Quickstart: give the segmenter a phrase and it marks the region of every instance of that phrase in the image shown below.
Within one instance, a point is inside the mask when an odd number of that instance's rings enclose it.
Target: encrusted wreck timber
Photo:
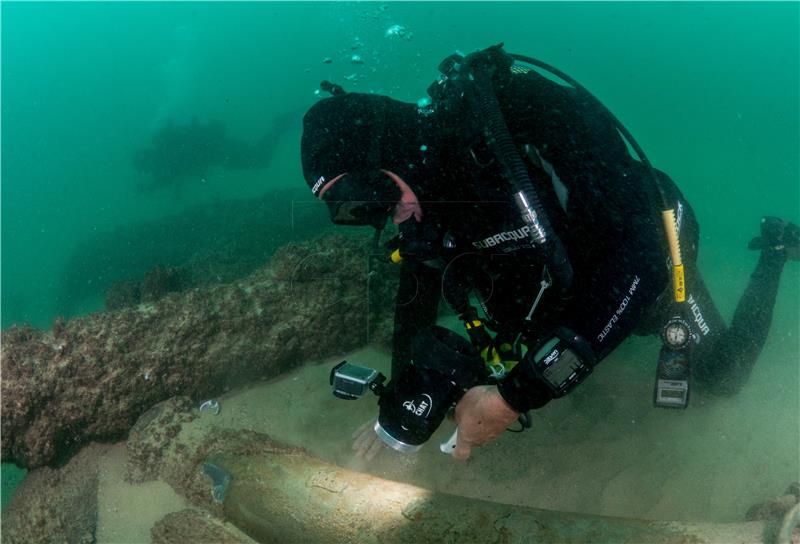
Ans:
[[[375,294],[391,292],[383,283],[392,283],[394,274],[386,268],[371,276],[367,240],[338,235],[281,248],[266,267],[235,283],[171,294],[153,303],[54,323],[50,332],[20,326],[2,332],[2,461],[30,468],[61,462],[89,440],[109,440],[124,437],[139,416],[161,400],[180,395],[196,400],[211,397],[252,380],[273,377],[304,361],[345,352],[372,340],[371,331],[391,316],[393,301]]]

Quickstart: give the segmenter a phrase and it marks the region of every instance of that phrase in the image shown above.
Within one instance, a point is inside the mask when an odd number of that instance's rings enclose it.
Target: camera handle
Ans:
[[[369,384],[368,387],[375,395],[379,397],[382,395],[386,388],[384,384],[386,380],[386,376],[379,372],[377,379]]]
[[[452,455],[452,454],[456,447],[457,441],[458,428],[456,428],[448,440],[440,444],[440,451],[445,454]]]
[[[445,454],[451,455],[455,449],[457,444],[458,429],[457,427],[447,441],[441,443],[439,447],[440,451]],[[529,413],[521,413],[518,420],[522,428],[517,430],[509,428],[508,431],[513,432],[521,432],[531,427],[530,417]]]

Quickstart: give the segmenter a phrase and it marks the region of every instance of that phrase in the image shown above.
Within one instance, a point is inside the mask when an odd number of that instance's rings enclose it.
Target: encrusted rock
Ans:
[[[247,544],[256,542],[230,524],[225,523],[203,511],[191,509],[187,509],[178,512],[174,512],[167,515],[155,524],[151,530],[152,544],[212,543],[219,544]]]
[[[381,322],[392,318],[394,299],[380,300],[380,294],[394,292],[383,283],[396,281],[396,274],[388,267],[369,277],[370,243],[367,237],[336,235],[290,246],[276,253],[269,265],[234,283],[172,293],[150,304],[58,322],[51,332],[18,326],[2,332],[2,461],[30,468],[61,462],[89,440],[114,440],[125,436],[140,415],[159,402],[175,396],[186,396],[197,402],[258,379],[274,377],[304,362],[345,352],[375,340],[374,330],[389,330]]]
[[[126,480],[132,483],[138,483],[157,478],[165,456],[172,452],[178,445],[174,439],[180,431],[182,424],[193,420],[196,416],[192,409],[192,402],[186,397],[176,397],[155,405],[142,415],[131,430],[126,444],[128,453],[126,467]]]
[[[141,301],[142,278],[153,266],[178,267],[190,273],[194,286],[228,283],[246,276],[263,266],[278,247],[295,240],[303,240],[329,232],[336,228],[330,221],[326,205],[313,198],[305,187],[270,191],[259,197],[247,199],[216,199],[212,202],[191,206],[177,214],[147,221],[120,225],[111,230],[93,232],[74,247],[61,273],[53,303],[58,313],[71,316],[88,301],[103,295],[117,282],[136,279],[136,288],[122,286],[121,290],[112,294],[110,303],[127,305]],[[23,313],[21,308],[3,317],[12,321]]]
[[[4,544],[21,544],[59,542],[94,544],[97,520],[98,462],[105,448],[100,445],[94,444],[85,448],[64,466],[57,469],[44,467],[31,471],[17,489],[13,498],[2,514],[2,540]]]
[[[117,310],[142,303],[152,303],[171,293],[182,292],[196,286],[190,271],[179,267],[168,267],[157,265],[147,272],[141,280],[123,280],[115,282],[106,290],[105,301],[105,309],[111,311]]]
[[[756,520],[780,520],[800,502],[800,482],[794,482],[788,486],[783,495],[774,499],[760,502],[753,505],[749,508],[744,518],[749,521]]]

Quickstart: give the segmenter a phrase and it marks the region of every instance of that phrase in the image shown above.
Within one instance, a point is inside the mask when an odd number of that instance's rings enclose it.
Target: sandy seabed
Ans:
[[[790,482],[800,480],[800,412],[798,408],[797,363],[789,352],[780,353],[768,345],[747,387],[733,399],[723,399],[694,394],[686,411],[656,409],[651,406],[652,384],[658,347],[656,340],[634,339],[620,348],[575,392],[533,413],[533,428],[522,433],[506,433],[497,441],[474,451],[473,457],[465,464],[439,452],[438,443],[445,441],[454,429],[454,422],[447,420],[418,454],[400,454],[386,448],[371,462],[355,459],[351,449],[353,431],[377,415],[376,397],[371,396],[355,401],[343,401],[332,396],[328,380],[331,367],[343,358],[313,361],[274,381],[262,382],[219,398],[220,414],[203,413],[196,425],[260,431],[285,444],[303,447],[313,455],[337,465],[432,490],[505,503],[562,511],[661,520],[725,522],[742,521],[749,505],[779,496]],[[132,485],[123,480],[126,451],[122,443],[109,449],[101,463],[97,542],[149,542],[151,525],[167,513],[190,506],[162,480]],[[388,372],[390,362],[388,354],[367,347],[347,356],[347,360]],[[760,367],[770,366],[783,368],[781,377]]]

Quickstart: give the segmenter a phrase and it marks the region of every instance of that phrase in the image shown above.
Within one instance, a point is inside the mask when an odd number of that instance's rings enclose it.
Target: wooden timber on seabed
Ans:
[[[312,457],[301,449],[280,447],[262,435],[264,443],[243,447],[241,441],[231,440],[232,448],[210,451],[206,461],[226,473],[222,502],[225,519],[259,542],[284,544],[292,542],[369,543],[451,542],[456,543],[705,543],[747,544],[776,541],[778,528],[761,521],[734,523],[699,523],[665,522],[565,513],[497,503],[436,492],[341,468]],[[248,440],[261,440],[255,432]]]

